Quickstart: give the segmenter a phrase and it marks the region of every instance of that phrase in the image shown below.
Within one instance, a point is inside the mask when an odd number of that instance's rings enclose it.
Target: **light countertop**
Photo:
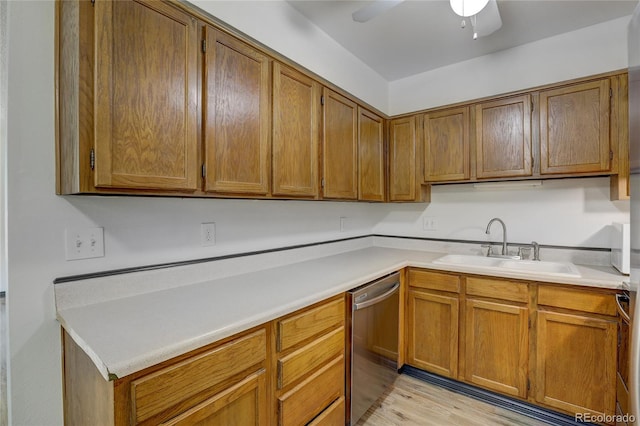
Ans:
[[[242,274],[95,303],[58,310],[58,320],[78,345],[89,355],[105,378],[122,377],[274,319],[409,266],[466,273],[473,273],[534,281],[616,289],[620,288],[625,277],[609,267],[578,266],[581,278],[556,277],[507,271],[491,272],[473,267],[441,265],[431,263],[446,253],[379,247],[373,246]]]

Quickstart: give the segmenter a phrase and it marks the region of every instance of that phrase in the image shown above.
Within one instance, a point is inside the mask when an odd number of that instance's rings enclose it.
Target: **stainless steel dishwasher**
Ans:
[[[351,361],[348,370],[347,396],[350,401],[350,424],[355,425],[371,406],[395,380],[398,375],[398,334],[400,273],[395,273],[376,281],[359,287],[348,292],[351,308],[350,325]]]

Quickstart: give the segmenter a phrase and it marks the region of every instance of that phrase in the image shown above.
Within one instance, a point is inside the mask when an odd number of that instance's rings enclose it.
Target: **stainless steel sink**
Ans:
[[[574,264],[567,262],[537,261],[521,260],[508,260],[479,256],[451,254],[438,258],[432,262],[436,264],[440,264],[458,266],[467,266],[471,267],[497,271],[501,270],[519,272],[523,273],[530,272],[536,274],[555,276],[574,277],[581,277],[580,273]]]

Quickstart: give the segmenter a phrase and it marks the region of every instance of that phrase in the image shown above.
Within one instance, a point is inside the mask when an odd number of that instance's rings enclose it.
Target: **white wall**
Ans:
[[[627,68],[627,27],[631,17],[624,17],[585,28],[440,68],[389,83],[389,103],[388,114],[395,115],[508,92],[585,76]]]
[[[609,178],[594,178],[553,180],[544,181],[541,187],[491,189],[475,189],[473,185],[465,184],[432,187],[432,199],[429,205],[400,205],[374,228],[374,232],[380,234],[483,241],[487,240],[485,230],[490,218],[499,217],[507,224],[509,242],[528,243],[534,240],[541,244],[580,247],[610,247],[609,235],[611,222],[629,222],[629,201],[609,202]],[[423,228],[423,221],[426,217],[435,219],[438,230],[426,232]],[[499,225],[494,225],[492,241],[502,241],[502,232]]]
[[[476,231],[465,231],[466,226],[476,228],[495,215],[505,217],[515,237],[529,240],[529,235],[519,234],[526,227],[544,229],[550,221],[548,215],[552,208],[570,209],[553,215],[574,226],[575,232],[553,226],[557,231],[539,239],[541,243],[600,245],[604,240],[598,231],[623,213],[625,206],[606,202],[606,183],[576,183],[578,189],[547,189],[547,183],[537,199],[537,214],[531,214],[528,199],[520,197],[518,203],[503,192],[489,192],[482,197],[464,188],[436,188],[431,205],[386,205],[339,203],[137,198],[59,197],[54,194],[54,3],[50,1],[8,1],[8,130],[7,163],[8,293],[10,347],[11,425],[50,425],[62,423],[62,403],[59,330],[55,317],[52,282],[55,277],[129,266],[212,256],[219,254],[329,239],[375,232],[427,235],[413,225],[424,213],[442,218],[440,235],[445,236],[475,235]],[[375,106],[386,105],[385,93],[368,92],[379,85],[375,73],[359,74],[357,62],[323,35],[308,27],[288,5],[271,2],[241,6],[243,2],[213,3],[199,2],[200,7],[219,12],[222,17],[245,32],[277,48],[308,68],[329,79]],[[64,229],[71,226],[104,226],[106,258],[68,262],[64,258]],[[218,226],[218,245],[208,248],[199,247],[199,223],[214,220]],[[347,232],[338,232],[340,215],[348,217]],[[488,199],[501,205],[494,214]],[[274,25],[264,26],[266,20],[274,20]],[[581,64],[576,64],[576,72],[582,73]],[[520,215],[525,215],[529,220],[520,222]],[[564,197],[570,197],[571,202],[563,202]]]

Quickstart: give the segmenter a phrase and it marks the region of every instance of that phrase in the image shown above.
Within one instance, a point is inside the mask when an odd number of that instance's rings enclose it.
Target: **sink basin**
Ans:
[[[516,260],[495,258],[480,256],[450,254],[439,258],[433,261],[433,263],[457,266],[467,266],[475,268],[480,268],[497,271],[501,270],[525,273],[528,272],[536,274],[571,277],[580,277],[580,273],[574,264],[567,262],[535,261],[525,260]]]

